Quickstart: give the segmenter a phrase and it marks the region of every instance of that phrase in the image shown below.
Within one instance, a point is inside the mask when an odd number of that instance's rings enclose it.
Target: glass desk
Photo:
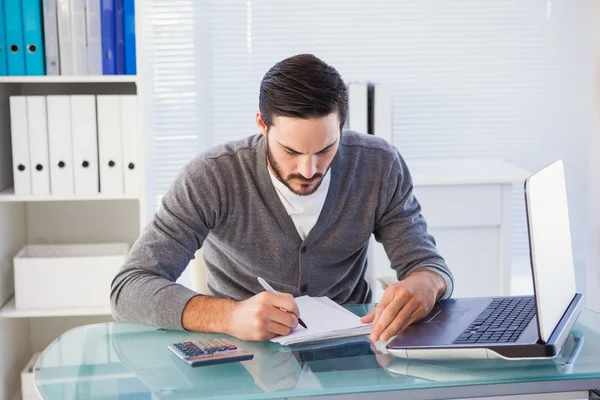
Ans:
[[[43,399],[225,399],[260,399],[308,397],[353,398],[449,398],[568,392],[563,398],[587,398],[591,390],[600,388],[600,314],[585,309],[562,353],[555,360],[526,361],[507,361],[503,360],[418,362],[396,359],[378,349],[365,336],[328,343],[327,347],[283,347],[273,343],[249,343],[231,339],[238,345],[254,352],[254,360],[193,368],[181,361],[166,348],[170,343],[224,336],[165,330],[135,324],[111,323],[82,326],[66,332],[50,344],[39,357],[35,367],[34,376],[36,388]],[[347,307],[358,315],[366,314],[372,305]]]

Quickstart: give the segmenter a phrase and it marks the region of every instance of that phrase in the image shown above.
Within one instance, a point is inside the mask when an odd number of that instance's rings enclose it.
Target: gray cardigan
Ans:
[[[436,248],[434,239],[429,233],[419,203],[412,193],[412,180],[407,166],[397,150],[382,139],[369,135],[343,131],[339,148],[331,167],[331,183],[322,211],[314,227],[303,242],[274,189],[266,163],[266,140],[261,134],[220,146],[193,158],[180,172],[163,198],[160,209],[133,246],[124,264],[112,282],[111,299],[113,317],[118,321],[127,321],[174,329],[183,329],[181,319],[186,303],[198,294],[175,282],[201,246],[208,270],[208,287],[212,296],[242,300],[263,291],[256,278],[260,275],[277,290],[295,295],[326,296],[341,304],[369,302],[372,290],[364,279],[367,263],[367,249],[371,233],[382,243],[399,280],[419,268],[435,270],[446,280],[447,288],[444,298],[450,297],[453,285],[452,275]]]

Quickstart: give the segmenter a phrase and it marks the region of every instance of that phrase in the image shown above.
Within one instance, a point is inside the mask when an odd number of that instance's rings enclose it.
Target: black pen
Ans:
[[[260,277],[257,278],[262,287],[266,290],[272,293],[277,294],[277,293],[265,280]],[[307,329],[307,327],[305,323],[299,318],[298,317],[298,321],[300,325]],[[290,312],[282,308],[279,309],[286,312]]]

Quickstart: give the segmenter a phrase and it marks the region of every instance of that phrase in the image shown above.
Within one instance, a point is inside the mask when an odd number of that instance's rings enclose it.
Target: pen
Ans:
[[[272,293],[277,294],[277,293],[263,278],[259,277],[257,278],[262,287],[266,290]],[[300,325],[307,329],[307,327],[305,323],[299,318],[298,317],[298,321]],[[282,308],[279,309],[286,312],[290,312]]]

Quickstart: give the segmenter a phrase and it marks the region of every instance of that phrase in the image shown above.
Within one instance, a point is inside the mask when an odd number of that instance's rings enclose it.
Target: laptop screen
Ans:
[[[528,178],[525,183],[526,202],[533,278],[536,298],[540,339],[547,342],[574,297],[576,293],[575,275],[572,252],[568,206],[563,163],[559,160]]]

